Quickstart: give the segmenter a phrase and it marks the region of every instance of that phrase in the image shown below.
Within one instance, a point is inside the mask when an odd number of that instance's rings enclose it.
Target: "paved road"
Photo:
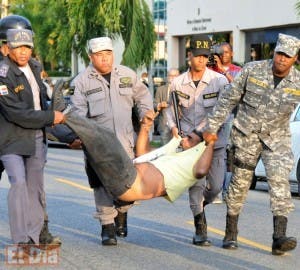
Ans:
[[[265,183],[259,183],[257,190],[249,192],[247,201],[239,223],[240,248],[235,251],[229,251],[221,248],[225,221],[226,208],[224,204],[208,205],[206,213],[209,226],[209,236],[214,244],[209,248],[196,247],[191,244],[193,232],[192,216],[188,204],[187,192],[172,204],[161,198],[148,201],[139,202],[130,210],[129,219],[129,236],[125,239],[119,239],[117,247],[103,247],[100,243],[100,226],[97,220],[93,219],[94,207],[92,192],[88,186],[83,167],[83,156],[81,151],[55,148],[49,148],[46,172],[46,189],[51,231],[63,238],[63,244],[59,252],[59,263],[55,266],[25,267],[19,267],[18,269],[67,269],[140,270],[153,270],[168,269],[172,270],[199,269],[230,269],[234,270],[255,269],[259,270],[276,269],[297,269],[300,264],[299,248],[283,257],[277,257],[270,255],[270,251],[272,232],[272,218],[269,208],[269,199]],[[11,244],[8,224],[6,198],[8,190],[6,175],[0,183],[0,195],[2,199],[0,206],[0,269],[16,269],[16,267],[4,265],[5,251],[6,246]],[[300,200],[294,198],[296,209],[289,217],[289,233],[300,239],[299,221],[300,217]]]

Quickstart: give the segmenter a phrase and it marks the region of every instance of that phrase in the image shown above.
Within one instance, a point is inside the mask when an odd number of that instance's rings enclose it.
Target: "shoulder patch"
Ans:
[[[8,69],[9,71],[9,66],[8,65],[3,63],[3,64],[0,65],[0,76],[5,78],[6,76],[7,78]]]
[[[6,85],[0,85],[0,96],[8,95],[8,90]]]

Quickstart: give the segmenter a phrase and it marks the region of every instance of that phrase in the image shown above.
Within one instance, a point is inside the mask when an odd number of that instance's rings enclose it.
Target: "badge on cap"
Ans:
[[[7,78],[8,69],[9,71],[9,66],[6,64],[2,64],[0,67],[0,76],[5,78],[6,76]]]
[[[8,90],[6,85],[0,85],[0,96],[8,95]]]

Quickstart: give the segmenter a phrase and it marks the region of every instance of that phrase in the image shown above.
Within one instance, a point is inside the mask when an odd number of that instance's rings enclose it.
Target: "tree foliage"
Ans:
[[[154,49],[155,37],[153,19],[145,0],[16,0],[11,2],[11,13],[18,14],[26,17],[31,21],[35,34],[35,38],[36,52],[43,61],[51,64],[51,68],[57,67],[60,62],[66,65],[70,65],[71,52],[73,48],[87,63],[88,59],[86,49],[87,41],[92,38],[105,35],[109,36],[113,38],[122,37],[125,45],[122,63],[135,69],[143,65],[149,65],[151,61]]]
[[[296,6],[296,10],[299,16],[300,16],[300,1],[297,1],[295,5]]]

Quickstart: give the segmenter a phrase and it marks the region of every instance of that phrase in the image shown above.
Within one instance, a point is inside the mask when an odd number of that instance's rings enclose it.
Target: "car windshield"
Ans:
[[[300,121],[300,106],[298,106],[296,115],[295,116],[294,122],[295,121]]]

